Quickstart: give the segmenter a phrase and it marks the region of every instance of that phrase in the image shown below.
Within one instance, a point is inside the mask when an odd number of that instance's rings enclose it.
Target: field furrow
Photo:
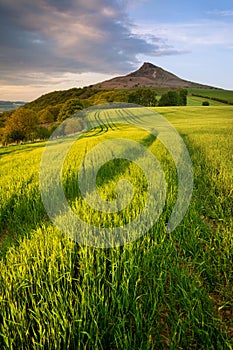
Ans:
[[[149,189],[157,182],[157,191],[163,183],[163,177],[158,174],[160,170],[164,173],[165,189],[154,199],[155,207],[166,193],[162,212],[154,223],[152,216],[142,216],[146,222],[140,223],[140,236],[120,246],[100,248],[82,244],[69,238],[59,230],[49,217],[42,202],[39,184],[40,162],[46,144],[42,142],[0,148],[0,188],[0,227],[1,231],[0,290],[1,313],[0,318],[0,349],[52,349],[232,349],[233,345],[233,273],[232,269],[233,251],[232,189],[233,107],[218,107],[202,107],[154,108],[178,130],[188,149],[192,162],[194,183],[191,201],[186,214],[175,230],[169,232],[166,227],[177,199],[180,182],[174,160],[159,137],[147,131],[144,126],[153,116],[153,109],[113,109],[93,110],[86,116],[87,126],[94,129],[85,132],[72,145],[65,159],[61,173],[64,192],[70,207],[75,214],[91,227],[111,229],[118,227],[127,227],[142,214],[146,204],[150,207]],[[160,165],[155,172],[151,171],[149,182],[143,170],[152,168],[153,163],[150,157],[155,157]],[[132,140],[125,151],[123,142],[112,146],[110,142],[117,139]],[[135,150],[133,142],[137,143],[140,150],[145,148],[145,154]],[[87,180],[88,190],[80,189],[80,178],[82,185]],[[88,231],[78,232],[77,237],[89,235]],[[109,146],[105,152],[102,147],[106,141]],[[91,158],[87,155],[96,148]],[[106,213],[106,202],[111,210]],[[88,193],[84,199],[83,192]]]

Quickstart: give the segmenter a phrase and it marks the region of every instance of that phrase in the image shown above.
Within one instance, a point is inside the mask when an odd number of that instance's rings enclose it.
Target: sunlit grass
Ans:
[[[185,140],[192,159],[195,178],[193,196],[189,209],[182,223],[170,234],[166,233],[165,225],[170,215],[177,193],[177,183],[175,167],[162,144],[156,139],[151,139],[146,131],[130,126],[110,127],[110,122],[99,132],[94,132],[76,142],[70,151],[64,165],[63,180],[65,191],[70,205],[87,220],[104,225],[110,220],[117,224],[133,219],[142,208],[146,197],[146,182],[137,166],[123,160],[109,162],[101,170],[97,179],[100,197],[114,200],[116,183],[123,177],[130,179],[134,185],[136,196],[132,205],[123,213],[109,217],[100,215],[83,204],[78,188],[77,172],[85,153],[104,140],[119,137],[131,138],[145,145],[155,154],[162,166],[167,182],[167,199],[164,211],[160,219],[150,231],[137,240],[122,247],[110,249],[100,249],[82,246],[73,242],[59,232],[50,221],[41,202],[39,188],[39,166],[44,143],[0,148],[1,186],[0,202],[1,214],[2,249],[0,291],[1,312],[0,319],[0,348],[7,349],[161,349],[232,349],[232,293],[233,277],[232,268],[233,254],[232,191],[233,107],[227,107],[164,107],[155,109],[167,118],[177,129]]]
[[[210,106],[226,106],[226,104],[213,100],[204,97],[200,97],[188,95],[187,98],[187,106],[202,106],[202,104],[204,101],[208,101]]]

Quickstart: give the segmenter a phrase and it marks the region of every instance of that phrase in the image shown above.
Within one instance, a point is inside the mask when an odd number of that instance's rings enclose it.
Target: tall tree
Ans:
[[[32,110],[27,109],[23,107],[21,107],[15,111],[9,119],[7,119],[4,130],[3,131],[3,143],[7,144],[8,143],[12,142],[16,142],[24,140],[33,140],[35,136],[35,134],[38,128],[39,122],[36,112]]]
[[[187,100],[188,90],[186,89],[180,89],[179,91],[179,95],[180,105],[182,106],[186,106],[187,104]]]

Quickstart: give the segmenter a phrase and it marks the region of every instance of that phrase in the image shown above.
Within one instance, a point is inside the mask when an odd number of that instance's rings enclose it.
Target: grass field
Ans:
[[[233,349],[233,273],[232,269],[233,255],[233,223],[232,214],[233,184],[232,180],[233,118],[233,106],[184,107],[154,108],[157,112],[167,118],[178,131],[187,145],[193,163],[194,185],[191,203],[184,219],[173,232],[167,233],[166,225],[177,197],[177,175],[173,160],[161,142],[144,130],[131,125],[120,125],[121,111],[92,113],[88,117],[89,126],[95,120],[105,125],[87,133],[72,146],[63,167],[63,185],[69,203],[73,210],[87,222],[101,226],[121,226],[135,219],[143,209],[147,196],[147,182],[141,169],[135,164],[123,159],[115,159],[106,163],[100,170],[97,179],[99,194],[103,199],[113,201],[116,197],[116,183],[124,178],[130,180],[135,188],[132,203],[118,213],[101,213],[91,208],[82,199],[78,188],[77,173],[85,154],[103,141],[118,138],[130,138],[145,146],[155,155],[162,167],[167,184],[167,196],[163,212],[152,228],[138,239],[123,246],[107,249],[93,248],[76,243],[61,233],[51,222],[43,206],[40,195],[39,186],[40,159],[45,146],[44,142],[0,148],[0,189],[1,269],[0,290],[0,349],[130,349]],[[85,171],[92,171],[91,164],[85,164]],[[133,120],[137,118],[136,112],[128,116]]]
[[[212,89],[201,89],[197,88],[195,89],[191,88],[190,90],[189,88],[189,93],[211,98],[215,98],[220,99],[233,103],[233,91],[231,90]]]
[[[187,98],[187,106],[202,106],[202,104],[204,101],[208,101],[210,106],[226,106],[226,104],[224,103],[219,102],[214,100],[212,100],[208,98],[201,97],[188,95]]]

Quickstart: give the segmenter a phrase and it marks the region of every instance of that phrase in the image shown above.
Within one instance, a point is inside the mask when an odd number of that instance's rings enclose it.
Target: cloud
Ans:
[[[233,10],[211,10],[213,11],[208,11],[207,14],[211,15],[215,15],[223,17],[226,17],[233,16]]]
[[[231,33],[233,32],[233,23],[226,22],[218,20],[203,20],[198,22],[168,23],[161,23],[158,25],[151,23],[141,22],[139,28],[134,31],[139,34],[139,32],[145,36],[151,33],[156,33],[160,39],[161,45],[167,44],[169,48],[171,42],[176,48],[175,52],[187,53],[201,49],[205,50],[207,48],[226,48],[233,45],[233,38]],[[174,50],[174,47],[170,47],[171,51]]]
[[[182,55],[188,53],[189,53],[189,51],[185,49],[175,49],[174,46],[168,43],[168,38],[164,37],[163,38],[163,33],[161,33],[161,36],[155,36],[150,33],[155,31],[150,29],[153,27],[151,27],[143,30],[143,26],[140,26],[136,27],[135,25],[135,33],[145,40],[147,42],[152,44],[154,43],[158,44],[159,42],[159,46],[158,49],[150,56],[163,56]],[[161,31],[160,30],[160,25],[157,29],[157,32]]]
[[[115,74],[129,71],[138,64],[138,56],[142,54],[150,56],[174,54],[175,50],[171,48],[165,48],[162,42],[155,36],[149,41],[141,36],[132,32],[133,25],[127,15],[126,10],[127,0],[42,0],[33,2],[29,0],[0,0],[0,30],[3,34],[0,38],[0,78],[2,84],[17,84],[40,81],[47,73],[47,79],[56,79],[57,74],[63,75],[68,72],[73,73],[93,72],[109,74],[110,72]]]

